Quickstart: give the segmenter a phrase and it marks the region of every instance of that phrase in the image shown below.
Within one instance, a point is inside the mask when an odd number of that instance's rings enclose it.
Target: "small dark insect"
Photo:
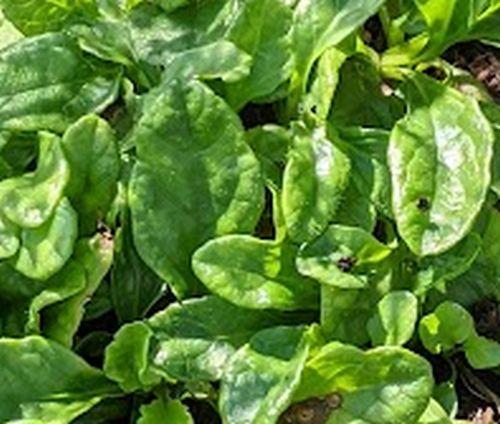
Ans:
[[[422,198],[419,198],[417,204],[417,208],[421,211],[428,211],[430,208],[430,203],[428,199],[424,197],[420,197]]]
[[[337,393],[333,393],[321,398],[314,397],[292,405],[282,414],[277,424],[324,424],[334,410],[339,408],[342,402],[342,397]]]
[[[357,261],[356,258],[352,257],[341,257],[337,262],[337,266],[341,271],[346,273],[350,271],[355,265]]]

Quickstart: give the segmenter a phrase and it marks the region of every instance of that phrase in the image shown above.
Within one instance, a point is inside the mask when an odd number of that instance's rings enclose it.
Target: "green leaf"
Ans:
[[[289,159],[284,172],[282,199],[283,211],[288,232],[292,240],[296,242],[303,242],[313,239],[322,233],[333,218],[339,206],[343,192],[347,185],[350,168],[349,160],[326,136],[324,128],[316,128],[312,133],[301,126],[295,125],[293,146],[289,154]]]
[[[245,343],[259,330],[276,325],[300,322],[301,317],[283,313],[243,309],[216,297],[209,296],[201,298],[188,300],[179,304],[171,304],[167,309],[158,313],[144,323],[140,322],[124,326],[117,334],[113,343],[107,352],[105,369],[109,371],[109,375],[129,392],[147,384],[147,376],[160,376],[168,381],[177,380],[186,382],[215,381],[220,379],[228,361],[239,347]],[[138,338],[142,341],[128,342],[129,337]],[[126,367],[124,361],[130,361]]]
[[[253,58],[253,62],[249,76],[236,83],[226,85],[225,90],[226,97],[234,109],[238,110],[249,101],[261,98],[272,93],[291,76],[290,30],[292,21],[292,10],[281,0],[234,0],[233,5],[234,15],[226,37]]]
[[[76,355],[57,344],[36,336],[19,339],[8,339],[4,338],[0,340],[0,357],[2,358],[0,394],[0,420],[4,422],[23,418],[36,419],[51,418],[50,422],[69,422],[77,416],[89,409],[103,398],[117,393],[117,389],[96,369],[92,368]]]
[[[357,289],[366,287],[372,274],[379,263],[390,255],[392,250],[378,241],[372,236],[360,228],[332,225],[317,239],[302,246],[297,257],[297,267],[300,273],[315,279],[323,284],[346,289]]]
[[[429,1],[421,0],[414,1],[425,20],[428,27],[428,35],[429,39],[424,49],[418,56],[419,60],[428,60],[438,56],[448,47],[461,41],[484,38],[490,41],[500,42],[500,35],[498,31],[500,4],[495,0],[479,1],[471,0],[459,1],[433,0]]]
[[[416,276],[416,285],[414,290],[417,295],[423,294],[433,287],[441,288],[448,282],[453,282],[461,275],[468,271],[480,253],[482,242],[481,237],[475,233],[471,233],[451,249],[443,254],[424,258],[419,262],[418,266],[419,270]]]
[[[423,75],[414,74],[406,86],[410,110],[406,117],[397,123],[391,135],[388,156],[392,176],[393,206],[399,232],[412,251],[420,256],[435,255],[450,249],[468,233],[484,201],[490,181],[490,165],[494,137],[491,127],[474,100]],[[455,111],[450,115],[449,110]],[[470,175],[476,176],[471,180]]]
[[[268,182],[273,184],[275,188],[282,188],[283,171],[285,166],[288,150],[291,144],[291,139],[290,132],[283,127],[271,124],[266,125],[253,128],[246,133],[246,139],[248,143],[261,163],[261,167],[265,177]]]
[[[172,304],[166,310],[155,315],[148,322],[157,341],[150,351],[151,366],[154,371],[166,378],[174,378],[183,381],[214,381],[220,379],[227,363],[238,348],[245,343],[259,330],[276,325],[290,323],[296,320],[293,316],[281,313],[243,309],[216,297],[209,296],[199,299],[194,299],[178,304]]]
[[[52,217],[46,222],[39,227],[33,228],[22,229],[20,236],[21,244],[17,258],[11,259],[15,269],[30,278],[34,279],[45,280],[59,271],[70,257],[77,237],[77,214],[67,199],[64,197],[56,208]]]
[[[474,334],[474,323],[472,318],[466,309],[456,303],[447,301],[439,305],[434,312],[423,317],[420,322],[418,330],[420,338],[426,349],[435,354],[452,349],[458,344],[465,342],[470,337]]]
[[[145,101],[144,113],[132,136],[138,152],[138,162],[135,166],[130,184],[129,198],[136,246],[140,255],[149,266],[170,284],[176,294],[181,297],[200,290],[199,284],[192,273],[190,263],[192,253],[207,240],[217,235],[232,233],[251,232],[262,210],[263,186],[258,162],[244,140],[244,134],[238,118],[225,103],[200,83],[194,81],[183,85],[176,82],[150,92]]]
[[[356,55],[347,59],[340,70],[339,81],[331,107],[329,120],[335,127],[367,127],[390,130],[398,119],[404,116],[404,103],[394,95],[385,95],[382,91],[383,81],[376,66],[370,58],[360,55]]]
[[[105,75],[83,57],[75,42],[70,38],[62,34],[48,34],[40,36],[27,38],[6,48],[0,52],[0,79],[5,82],[0,89],[0,129],[23,131],[49,130],[61,133],[73,122],[87,113],[100,112],[109,104],[113,102],[118,90],[118,81],[115,71],[111,71],[111,77]]]
[[[448,416],[446,412],[442,407],[435,399],[431,399],[427,408],[420,418],[417,424],[451,424],[454,422]]]
[[[70,21],[80,15],[85,15],[92,17],[97,14],[95,0],[59,0],[56,2],[49,0],[2,0],[1,4],[4,12],[8,19],[12,22],[26,35],[32,35],[59,30]]]
[[[386,295],[379,301],[376,313],[372,317],[367,324],[367,329],[373,345],[391,345],[402,346],[410,340],[414,331],[418,316],[418,300],[411,292],[405,291],[395,291]]]
[[[309,74],[314,63],[327,49],[338,44],[362,25],[383,4],[383,0],[363,0],[355,4],[347,0],[337,0],[333,1],[325,0],[316,1],[310,0],[299,0],[295,8],[292,36],[292,47],[295,63],[293,79],[295,87],[305,88]]]
[[[72,345],[73,338],[83,318],[85,311],[85,305],[98,288],[101,282],[110,269],[113,257],[113,244],[109,239],[107,235],[98,234],[92,238],[81,240],[76,246],[73,260],[79,264],[85,276],[85,284],[78,292],[64,300],[45,309],[42,315],[42,331],[50,338],[57,341],[62,344],[68,346]]]
[[[62,140],[62,146],[69,165],[70,177],[65,193],[69,197],[79,214],[80,226],[86,232],[91,232],[95,230],[98,220],[103,219],[115,194],[119,169],[119,160],[117,147],[113,132],[107,122],[93,115],[89,115],[80,119],[66,131]]]
[[[303,372],[301,383],[294,396],[295,401],[328,395],[338,395],[341,400],[340,405],[331,412],[327,422],[337,424],[358,423],[385,424],[416,423],[426,408],[431,397],[433,384],[431,367],[424,359],[409,351],[398,347],[381,347],[364,352],[356,347],[334,342],[325,346],[307,362]]]
[[[136,424],[157,424],[161,422],[176,424],[193,424],[194,422],[186,407],[178,400],[166,400],[157,399],[147,405],[141,406],[140,411],[141,415]]]
[[[111,296],[114,309],[119,319],[123,322],[131,321],[143,318],[148,311],[164,292],[166,288],[166,284],[149,268],[145,264],[139,256],[133,243],[130,215],[127,209],[126,213],[122,218],[121,227],[115,235],[115,250],[113,266],[111,276]]]
[[[340,289],[330,285],[322,284],[321,289],[321,327],[328,340],[333,340],[360,345],[367,344],[370,340],[367,328],[368,321],[376,311],[377,305],[380,299],[391,290],[395,278],[393,261],[383,261],[377,268],[375,273],[370,276],[370,284],[365,289]]]
[[[160,378],[149,371],[148,366],[148,355],[151,339],[153,334],[151,329],[145,324],[140,322],[123,325],[116,334],[112,343],[106,348],[104,366],[104,371],[107,377],[118,383],[121,389],[126,392],[132,392],[144,388],[149,388],[159,383]]]
[[[474,334],[467,339],[464,344],[465,354],[466,357],[471,366],[476,369],[484,369],[500,367],[500,343],[485,337],[479,336]]]
[[[297,249],[286,242],[265,241],[250,236],[232,235],[212,240],[196,251],[193,257],[193,270],[198,277],[208,288],[211,292],[233,303],[243,307],[259,309],[278,309],[289,310],[311,308],[316,308],[318,299],[318,287],[313,281],[303,277],[297,272],[294,262]]]
[[[21,227],[30,228],[38,227],[46,222],[51,216],[62,198],[64,189],[69,179],[69,168],[61,147],[60,138],[48,133],[41,133],[40,136],[38,165],[36,171],[22,176],[0,181],[0,209],[11,222]]]
[[[302,370],[306,361],[309,350],[309,345],[304,328],[296,327],[277,327],[259,332],[233,356],[227,366],[222,382],[219,405],[224,424],[238,424],[249,423],[274,424],[290,402],[294,391],[299,384]]]
[[[358,226],[371,232],[374,226],[377,212],[388,217],[392,218],[391,199],[391,186],[389,169],[387,163],[387,150],[389,139],[389,131],[356,127],[341,130],[340,134],[341,140],[338,144],[339,148],[349,157],[351,164],[351,172],[348,185],[337,215],[337,221],[345,225]]]
[[[350,47],[339,46],[327,49],[319,58],[314,79],[311,84],[311,87],[304,100],[304,109],[313,113],[322,121],[326,120],[330,111],[332,100],[337,89],[339,82],[340,69],[352,52]]]
[[[239,81],[246,77],[250,72],[252,61],[252,57],[237,47],[231,42],[224,40],[220,40],[213,43],[187,50],[177,54],[173,58],[168,64],[165,74],[167,78],[174,79],[182,76],[187,79],[192,78],[196,78],[204,80],[218,79],[219,78],[228,83]]]

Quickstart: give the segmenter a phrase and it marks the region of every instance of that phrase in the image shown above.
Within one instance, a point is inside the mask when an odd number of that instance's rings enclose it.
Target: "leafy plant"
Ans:
[[[485,303],[500,308],[500,107],[480,83],[450,60],[449,48],[463,50],[500,44],[500,2],[496,0],[59,0],[0,0],[0,325],[0,421],[8,423],[91,423],[358,424],[403,424],[459,423],[460,399],[454,387],[458,374],[478,370],[497,376],[500,369],[500,332],[477,307]],[[443,382],[432,367],[438,355],[452,366],[452,379]]]

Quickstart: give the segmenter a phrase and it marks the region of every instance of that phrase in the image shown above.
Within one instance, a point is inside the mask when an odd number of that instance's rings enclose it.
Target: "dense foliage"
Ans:
[[[500,300],[500,107],[480,82],[446,58],[450,48],[469,41],[500,45],[500,0],[0,0],[0,245],[0,423],[156,423],[295,424],[443,424],[455,422],[458,405],[455,383],[462,372],[500,371],[500,332],[480,324],[472,306],[488,301],[495,306]]]

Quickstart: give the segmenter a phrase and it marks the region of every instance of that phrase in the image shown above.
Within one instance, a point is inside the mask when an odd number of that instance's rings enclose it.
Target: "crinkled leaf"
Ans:
[[[334,217],[341,201],[342,195],[347,185],[350,168],[350,164],[347,156],[327,138],[324,129],[318,128],[311,133],[304,128],[297,125],[294,129],[295,134],[292,148],[289,154],[289,159],[284,172],[282,199],[283,212],[289,235],[293,241],[298,242],[308,241],[320,235]]]
[[[143,116],[134,130],[133,138],[138,152],[138,162],[134,168],[129,191],[135,242],[139,253],[146,263],[171,285],[177,295],[181,296],[201,290],[191,270],[191,256],[195,249],[212,237],[230,233],[251,231],[257,222],[261,209],[263,194],[263,186],[258,162],[244,139],[244,134],[238,118],[225,103],[200,83],[194,81],[187,84],[174,83],[150,92],[147,97]]]
[[[277,327],[259,332],[233,356],[227,366],[222,382],[219,406],[224,423],[229,424],[251,423],[272,424],[276,423],[278,418],[288,405],[300,381],[302,370],[307,358],[309,346],[304,328],[296,327]]]
[[[417,424],[453,424],[454,421],[451,420],[446,412],[442,407],[435,399],[431,399],[427,408],[419,419]]]
[[[378,263],[388,257],[391,253],[391,249],[379,242],[372,236],[360,228],[332,225],[318,238],[310,243],[303,244],[297,258],[297,267],[300,273],[315,279],[323,284],[329,285],[340,288],[355,289],[363,288],[368,285],[369,279]]]
[[[20,236],[21,244],[17,257],[11,260],[16,270],[33,279],[45,280],[53,275],[62,268],[73,252],[73,248],[77,237],[77,214],[67,199],[63,198],[55,210],[53,215],[49,220],[39,227],[22,229]]]
[[[474,323],[472,317],[466,309],[456,303],[447,301],[439,305],[434,312],[423,317],[419,324],[419,336],[426,349],[435,354],[452,349],[453,347],[466,341],[474,332]]]
[[[149,371],[148,366],[148,357],[150,342],[153,335],[152,331],[147,325],[142,322],[136,322],[122,326],[116,334],[112,343],[106,348],[104,366],[104,371],[107,377],[118,383],[123,391],[127,392],[132,392],[144,388],[148,388],[159,383],[160,378]]]
[[[49,130],[61,133],[73,122],[84,114],[101,111],[115,99],[118,89],[118,78],[103,74],[83,56],[75,42],[70,38],[60,33],[53,33],[35,37],[27,38],[6,48],[0,52],[0,79],[4,82],[0,90],[0,129],[26,131]],[[117,75],[113,70],[111,74]]]
[[[297,272],[294,262],[297,249],[293,246],[286,242],[265,241],[249,236],[231,235],[212,240],[196,251],[193,257],[193,268],[195,273],[211,292],[233,303],[243,307],[259,309],[277,309],[290,310],[316,307],[318,298],[318,288],[314,281],[303,277]]]
[[[373,345],[403,345],[409,341],[413,335],[418,316],[418,300],[411,292],[405,291],[395,291],[388,294],[381,299],[377,306],[377,311],[367,323],[367,329]]]
[[[47,221],[54,211],[63,195],[64,190],[69,178],[69,167],[63,152],[59,138],[49,133],[41,133],[40,138],[40,150],[36,172],[5,180],[0,182],[0,188],[1,210],[9,220],[21,227],[29,228],[38,227]]]
[[[98,234],[90,239],[83,239],[76,245],[74,259],[80,266],[84,273],[85,277],[85,285],[79,292],[59,303],[55,304],[44,310],[42,324],[43,333],[48,337],[66,346],[71,346],[74,336],[77,331],[85,312],[85,305],[90,297],[94,294],[104,277],[110,269],[113,257],[113,243],[109,239],[107,235]]]
[[[386,424],[415,423],[425,410],[432,395],[433,380],[430,364],[414,353],[399,347],[381,347],[364,352],[356,347],[334,342],[323,347],[318,354],[309,359],[303,373],[301,383],[294,396],[296,401],[328,395],[340,395],[340,405],[332,411],[327,421],[330,424],[358,423],[362,424],[375,423]]]
[[[484,201],[490,181],[489,165],[492,157],[493,135],[491,127],[474,100],[423,75],[414,74],[406,86],[410,109],[408,115],[396,124],[391,136],[388,157],[392,176],[393,206],[399,232],[413,252],[422,256],[439,254],[449,249],[459,242],[469,231]]]

